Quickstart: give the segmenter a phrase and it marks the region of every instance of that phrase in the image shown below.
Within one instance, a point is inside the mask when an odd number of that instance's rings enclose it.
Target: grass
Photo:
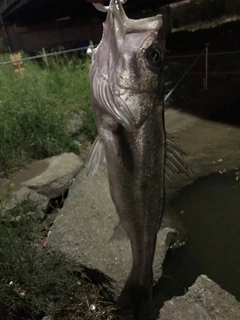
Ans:
[[[42,320],[46,315],[49,319],[68,320],[75,320],[79,319],[86,320],[115,320],[114,310],[113,305],[103,300],[97,287],[81,278],[77,272],[77,266],[65,258],[61,253],[55,252],[43,246],[44,240],[47,234],[48,228],[47,223],[40,221],[33,216],[27,214],[29,210],[33,210],[32,205],[26,198],[21,204],[20,202],[15,210],[19,212],[20,218],[13,220],[11,214],[7,215],[3,213],[7,202],[11,196],[9,192],[1,195],[0,204],[0,308],[1,320],[14,320],[25,319]],[[95,310],[91,310],[94,305]]]
[[[79,267],[59,252],[54,251],[44,244],[53,219],[49,222],[48,215],[43,212],[44,219],[40,216],[35,204],[27,198],[10,211],[5,210],[13,196],[11,190],[1,191],[0,197],[0,320],[13,320],[26,319],[41,320],[45,317],[57,320],[112,320],[116,319],[113,305],[102,298],[99,288],[82,278]],[[86,58],[61,56],[49,58],[46,62],[30,61],[24,62],[25,71],[21,73],[15,73],[11,65],[0,66],[0,83],[1,87],[0,100],[0,175],[6,176],[27,162],[33,159],[39,159],[69,151],[77,153],[81,151],[74,139],[77,139],[69,133],[68,122],[72,115],[83,114],[84,119],[81,131],[88,139],[93,139],[96,134],[96,130],[93,119],[90,104],[89,72],[90,60]],[[1,55],[0,60],[9,61],[9,55]]]
[[[25,70],[21,73],[15,73],[11,65],[0,66],[0,84],[1,88],[0,99],[0,175],[7,175],[16,169],[24,163],[33,159],[40,159],[65,152],[80,152],[79,148],[69,133],[67,128],[67,124],[72,111],[83,111],[85,116],[83,128],[84,133],[91,139],[95,136],[96,132],[92,116],[90,105],[90,93],[88,73],[91,60],[87,59],[60,57],[52,57],[47,60],[47,66],[44,62],[40,65],[37,61],[28,61],[24,62]],[[1,55],[0,61],[9,61],[9,55]]]

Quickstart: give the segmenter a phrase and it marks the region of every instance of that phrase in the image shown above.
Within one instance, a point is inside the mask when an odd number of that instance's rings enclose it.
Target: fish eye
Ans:
[[[155,69],[159,68],[162,64],[162,56],[160,50],[156,47],[150,47],[150,48],[146,50],[146,59],[150,67]]]

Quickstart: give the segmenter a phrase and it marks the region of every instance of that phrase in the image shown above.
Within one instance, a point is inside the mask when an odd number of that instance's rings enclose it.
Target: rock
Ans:
[[[73,179],[79,171],[83,166],[83,164],[79,157],[73,153],[63,153],[63,154],[46,159],[43,160],[49,164],[46,170],[39,175],[27,181],[22,182],[21,185],[25,186],[29,188],[37,191],[37,192],[46,196],[50,199],[55,198],[63,194],[69,187],[72,183]]]
[[[159,320],[217,320],[235,320],[240,319],[240,303],[230,294],[224,290],[218,285],[204,275],[200,275],[197,279],[195,283],[190,287],[188,292],[183,296],[179,297],[175,297],[169,301],[166,302],[160,312]]]
[[[110,241],[114,228],[118,221],[114,206],[110,197],[106,172],[106,168],[100,168],[95,176],[91,177],[86,177],[86,171],[82,170],[77,176],[69,191],[69,195],[64,205],[54,223],[49,240],[49,245],[55,249],[59,250],[72,260],[81,265],[81,270],[96,283],[97,283],[115,298],[123,287],[131,268],[131,251],[129,241],[126,239],[118,241]],[[161,267],[167,251],[171,237],[174,231],[169,229],[163,229],[159,232],[154,263],[154,276],[156,281],[161,277]]]
[[[15,193],[14,191],[11,195],[11,200],[7,202],[3,211],[5,215],[8,214],[19,217],[19,211],[18,209],[19,205],[20,205],[26,209],[26,211],[28,207],[28,214],[34,215],[35,216],[40,219],[44,218],[44,212],[46,211],[47,207],[49,201],[47,197],[41,194],[39,194],[35,191],[29,189],[25,187],[23,187]]]

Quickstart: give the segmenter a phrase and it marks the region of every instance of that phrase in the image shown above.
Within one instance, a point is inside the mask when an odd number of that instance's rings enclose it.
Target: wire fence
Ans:
[[[166,61],[170,64],[174,61],[179,61],[187,68],[178,79],[172,89],[167,93],[165,97],[165,101],[167,101],[173,93],[190,73],[198,76],[203,75],[203,85],[204,89],[208,89],[208,80],[209,76],[220,74],[223,75],[240,75],[240,66],[239,71],[235,69],[236,70],[217,70],[217,68],[214,70],[209,70],[209,58],[217,56],[224,56],[235,55],[240,54],[240,50],[232,51],[209,52],[209,44],[206,44],[206,46],[201,52],[197,54],[175,55],[166,56]],[[14,62],[13,60],[5,61],[0,62],[0,66],[11,65],[21,63],[32,60],[42,59],[46,62],[48,57],[55,57],[61,55],[78,52],[83,52],[91,55],[92,51],[96,46],[90,43],[90,45],[85,47],[77,48],[46,53],[44,49],[42,49],[43,53],[36,55],[19,59],[15,57]],[[192,71],[201,57],[205,57],[205,61],[201,65],[201,70]],[[193,62],[188,60],[195,58]],[[185,58],[185,63],[182,62]],[[240,56],[239,59],[240,62]]]
[[[29,57],[22,58],[17,60],[14,60],[14,62],[21,62],[26,61],[39,59],[43,59],[47,57],[60,55],[63,54],[76,52],[81,51],[85,51],[92,48],[97,47],[95,46],[86,46],[88,47],[84,47],[72,49],[57,51],[48,53],[44,53],[42,54]],[[12,64],[12,60],[8,60],[10,61],[0,62],[0,65],[3,65]]]
[[[195,80],[197,79],[201,81],[203,89],[209,89],[209,77],[212,85],[219,83],[216,76],[226,77],[230,75],[239,77],[240,73],[240,50],[231,51],[209,52],[209,43],[206,43],[205,48],[198,54],[177,55],[171,56],[166,57],[168,63],[171,67],[171,63],[175,68],[174,63],[179,62],[180,66],[186,68],[186,71],[182,71],[182,76],[179,76],[179,80],[175,84],[171,90],[167,93],[165,97],[165,101],[167,101],[173,93],[180,85],[187,76],[188,75],[194,75]],[[238,56],[239,54],[239,58],[237,57],[232,58],[233,55]],[[213,81],[213,76],[215,76],[215,84]],[[193,70],[197,64],[197,70]],[[204,60],[200,59],[204,56]],[[194,58],[194,62],[190,60]],[[231,56],[231,59],[228,57]]]
[[[43,59],[47,57],[76,52],[81,51],[86,51],[86,50],[95,48],[98,45],[92,45],[88,46],[79,48],[64,50],[41,54],[23,58],[18,60],[15,60],[15,62],[21,62],[30,60]],[[201,53],[202,54],[197,53],[199,54],[178,55],[166,56],[166,59],[176,59],[191,58],[195,58],[200,57],[198,56],[203,54]],[[209,51],[208,56],[227,55],[240,54],[240,51],[224,51],[222,52],[210,52]],[[0,62],[0,66],[3,65],[12,64],[11,60],[3,62]]]

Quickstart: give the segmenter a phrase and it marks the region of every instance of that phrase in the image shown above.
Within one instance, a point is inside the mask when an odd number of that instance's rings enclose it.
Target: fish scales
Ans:
[[[119,225],[130,240],[132,252],[132,268],[118,301],[119,307],[133,306],[135,318],[137,320],[152,320],[152,296],[153,274],[152,268],[157,236],[160,227],[164,206],[165,193],[164,189],[165,181],[166,150],[171,154],[172,160],[167,162],[168,170],[172,175],[178,171],[187,172],[186,165],[182,158],[178,148],[172,142],[167,145],[164,123],[163,98],[163,62],[165,43],[161,14],[153,17],[136,20],[129,19],[125,13],[120,0],[111,0],[106,20],[102,39],[98,47],[94,50],[90,74],[92,98],[92,108],[98,132],[98,136],[91,151],[87,167],[89,172],[95,173],[99,164],[106,158],[110,193],[119,217]]]

